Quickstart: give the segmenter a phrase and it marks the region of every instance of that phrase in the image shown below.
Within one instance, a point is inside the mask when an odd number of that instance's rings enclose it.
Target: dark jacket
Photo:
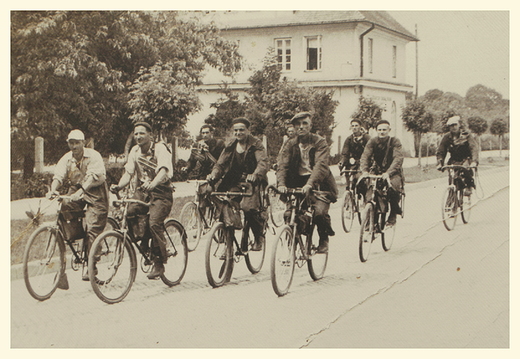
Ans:
[[[366,145],[370,138],[369,134],[363,134],[359,141],[355,139],[353,135],[348,136],[345,141],[343,147],[341,154],[341,159],[340,161],[345,169],[352,169],[354,170],[359,169],[359,162],[362,154]],[[351,157],[354,161],[354,164],[350,163]]]
[[[222,179],[221,187],[226,187],[236,185],[244,174],[255,174],[260,181],[267,184],[267,172],[269,167],[267,154],[261,140],[248,134],[245,142],[246,146],[245,151],[245,169],[244,173],[235,173],[231,170],[236,152],[236,148],[238,140],[234,139],[227,144],[221,154],[211,173],[216,180]]]
[[[209,146],[209,153],[198,149],[193,149],[189,159],[187,163],[187,173],[193,170],[198,162],[200,162],[200,167],[196,177],[199,179],[205,179],[207,175],[211,173],[213,167],[220,156],[225,146],[224,140],[212,138],[204,142]]]
[[[404,177],[402,171],[402,166],[404,159],[402,152],[402,145],[399,139],[392,137],[387,137],[382,139],[378,137],[374,137],[369,140],[361,157],[360,164],[362,171],[379,175],[387,172],[390,177],[390,181],[392,185],[396,190],[401,191],[404,189]]]
[[[442,165],[448,152],[450,153],[450,158],[447,164],[461,164],[466,160],[478,162],[478,145],[471,133],[464,131],[460,131],[456,136],[452,136],[452,134],[448,133],[442,138],[436,155],[438,163]]]
[[[338,190],[334,177],[329,167],[330,148],[325,139],[319,135],[311,133],[310,146],[311,146],[309,154],[310,160],[311,174],[306,183],[312,187],[323,191],[329,191],[331,194],[329,199],[334,202],[337,200]],[[299,172],[299,168],[301,161],[301,156],[298,137],[286,141],[279,158],[278,169],[276,173],[278,186],[285,186],[290,188],[294,188],[298,182]]]

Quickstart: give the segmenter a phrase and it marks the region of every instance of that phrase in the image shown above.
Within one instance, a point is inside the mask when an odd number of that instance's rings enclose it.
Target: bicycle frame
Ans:
[[[387,214],[389,206],[387,196],[388,182],[382,183],[383,180],[381,175],[369,175],[367,178],[368,181],[367,186],[366,199],[365,203],[372,203],[374,207],[374,223],[376,227],[376,232],[380,233],[382,231],[381,224],[377,221],[378,215],[383,214]]]

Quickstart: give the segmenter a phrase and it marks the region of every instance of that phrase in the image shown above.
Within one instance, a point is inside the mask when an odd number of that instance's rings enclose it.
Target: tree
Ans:
[[[376,104],[373,100],[365,98],[363,95],[359,99],[359,103],[357,111],[351,116],[352,118],[360,121],[366,129],[375,128],[376,124],[382,117],[382,108]]]
[[[502,157],[502,140],[504,135],[509,132],[508,124],[502,119],[498,118],[498,119],[493,120],[490,127],[490,131],[492,135],[498,136],[499,140],[499,148],[500,152],[499,156]]]
[[[468,121],[468,127],[472,133],[473,132],[478,138],[479,142],[479,150],[481,146],[481,135],[487,131],[488,127],[488,122],[482,118],[477,116],[474,117],[472,117],[468,118],[467,123]]]
[[[402,116],[403,122],[409,131],[413,132],[414,136],[414,143],[416,156],[418,157],[418,166],[421,167],[421,143],[422,135],[430,131],[433,124],[433,115],[427,111],[424,103],[420,100],[411,100],[402,110]]]

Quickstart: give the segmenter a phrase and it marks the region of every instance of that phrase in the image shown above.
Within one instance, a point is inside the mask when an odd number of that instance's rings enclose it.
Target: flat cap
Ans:
[[[447,121],[446,125],[449,126],[456,124],[459,124],[460,118],[460,116],[453,116],[451,117],[447,120]]]
[[[67,141],[72,140],[85,140],[85,138],[84,134],[81,130],[75,129],[68,134]]]
[[[291,123],[293,124],[297,121],[308,117],[312,117],[312,116],[310,112],[300,112],[293,116],[292,120],[291,118]]]
[[[232,120],[232,125],[236,124],[237,123],[242,123],[247,127],[245,128],[249,128],[251,123],[250,122],[247,118],[243,117],[239,117]]]

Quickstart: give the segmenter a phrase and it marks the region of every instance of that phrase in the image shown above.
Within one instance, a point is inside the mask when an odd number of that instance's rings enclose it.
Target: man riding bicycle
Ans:
[[[279,192],[286,193],[288,188],[302,188],[314,209],[314,219],[319,235],[319,241],[318,252],[323,253],[328,251],[328,245],[329,237],[335,234],[331,226],[331,220],[328,213],[331,202],[336,202],[338,192],[336,183],[329,166],[330,149],[325,138],[311,132],[312,125],[311,114],[307,112],[302,112],[295,115],[291,121],[295,127],[298,136],[287,141],[279,158],[278,169],[276,173]],[[327,195],[319,195],[312,193],[311,189],[328,192]]]
[[[404,180],[402,172],[402,166],[404,158],[402,152],[402,145],[399,139],[389,136],[391,130],[390,123],[386,120],[379,120],[376,125],[377,137],[371,138],[368,142],[364,150],[360,160],[360,165],[362,172],[358,185],[358,193],[363,193],[366,189],[366,185],[364,179],[369,173],[382,176],[389,186],[387,196],[390,206],[390,213],[387,220],[386,226],[395,226],[397,214],[402,214],[402,210],[399,205],[400,196],[404,191]]]
[[[469,164],[472,166],[478,166],[478,145],[471,133],[465,130],[461,129],[459,116],[453,116],[448,119],[446,125],[450,131],[442,138],[437,153],[437,169],[442,170],[447,153],[450,152],[450,157],[448,161],[448,165],[460,165]],[[474,183],[473,172],[471,169],[459,169],[458,171],[464,180],[465,188],[464,195],[471,195],[472,188],[476,188]]]
[[[87,252],[94,240],[104,229],[108,216],[108,192],[106,182],[106,172],[103,160],[100,154],[93,149],[84,147],[85,143],[85,138],[82,131],[75,129],[68,134],[67,141],[70,151],[61,158],[55,167],[53,180],[47,197],[52,197],[58,195],[57,189],[63,185],[66,181],[70,181],[70,187],[67,194],[73,198],[69,201],[64,201],[61,208],[60,217],[69,222],[63,225],[67,234],[78,230],[82,231],[82,227],[75,229],[71,226],[81,226],[81,222],[77,222],[77,217],[87,205],[85,216],[87,228]],[[86,271],[81,278],[85,281],[90,280]]]
[[[145,122],[139,122],[134,125],[134,136],[138,145],[133,147],[129,154],[127,163],[125,165],[125,171],[118,184],[111,187],[111,191],[116,192],[125,187],[129,184],[133,176],[137,176],[138,183],[133,198],[150,203],[149,207],[137,204],[131,204],[128,208],[128,217],[134,217],[149,214],[149,227],[152,240],[153,270],[146,276],[150,279],[155,279],[164,273],[164,264],[167,259],[166,246],[164,235],[164,221],[170,213],[173,199],[170,184],[170,180],[173,170],[171,152],[164,142],[153,142],[152,126]],[[141,243],[145,248],[147,243]]]
[[[249,182],[253,184],[252,193],[252,197],[244,197],[238,200],[255,238],[255,242],[252,248],[253,252],[262,250],[265,239],[264,227],[266,219],[266,214],[261,207],[261,194],[262,187],[267,186],[268,157],[262,141],[250,134],[250,121],[245,118],[237,118],[232,121],[234,139],[226,145],[212,171],[207,178],[208,182],[213,185],[222,179],[218,187],[218,191],[239,191],[238,186],[240,182]]]
[[[339,164],[340,172],[342,169],[349,170],[359,170],[360,166],[360,159],[366,145],[370,138],[370,137],[362,125],[361,121],[357,119],[354,119],[350,121],[352,134],[346,138],[343,147]],[[360,174],[355,174],[354,177],[353,186],[355,186],[359,178]],[[350,185],[347,181],[347,187]],[[348,175],[346,180],[349,181]]]
[[[187,166],[182,168],[182,171],[189,173],[196,168],[197,163],[200,163],[200,167],[197,174],[196,178],[200,180],[206,179],[206,178],[211,172],[213,168],[224,148],[225,144],[223,140],[214,138],[213,134],[215,129],[209,124],[204,124],[200,129],[200,135],[201,139],[197,142],[195,147],[191,151],[190,158],[188,159]]]

